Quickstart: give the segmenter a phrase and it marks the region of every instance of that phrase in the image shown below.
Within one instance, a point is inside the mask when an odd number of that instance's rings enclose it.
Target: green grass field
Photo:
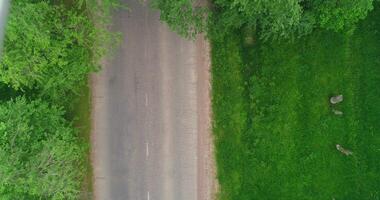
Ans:
[[[306,200],[310,199],[331,200],[355,200],[380,199],[380,5],[361,23],[353,35],[346,35],[328,32],[316,31],[311,35],[294,42],[272,42],[262,43],[258,40],[246,45],[246,38],[250,31],[238,31],[222,39],[211,38],[212,46],[213,126],[213,130],[215,138],[217,167],[220,186],[219,200],[257,200],[273,199]],[[345,100],[334,108],[343,111],[343,116],[334,115],[328,97],[342,93]],[[353,156],[346,156],[335,149],[337,143],[353,152]]]

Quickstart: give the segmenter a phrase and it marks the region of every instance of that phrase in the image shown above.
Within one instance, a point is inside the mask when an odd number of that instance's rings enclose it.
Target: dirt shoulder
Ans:
[[[198,200],[212,200],[216,199],[217,189],[218,191],[218,185],[216,177],[216,170],[214,154],[213,135],[212,136],[211,119],[212,115],[211,108],[211,78],[210,69],[211,65],[210,56],[210,46],[208,41],[204,39],[204,36],[200,36],[196,41],[197,53],[197,67],[198,77],[197,84],[197,92],[198,96],[197,99],[198,121],[198,192]]]

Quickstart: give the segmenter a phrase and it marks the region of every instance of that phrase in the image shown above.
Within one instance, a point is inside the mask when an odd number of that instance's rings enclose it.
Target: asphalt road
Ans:
[[[136,0],[126,0],[131,11],[118,11],[114,14],[113,29],[122,32],[124,36],[124,41],[113,57],[105,61],[102,71],[92,77],[93,107],[92,114],[93,122],[92,145],[92,156],[94,172],[94,195],[96,200],[186,200],[207,199],[200,196],[198,187],[208,189],[198,184],[206,182],[198,179],[204,165],[199,167],[200,144],[199,131],[199,92],[198,75],[203,72],[199,71],[199,62],[203,62],[200,56],[197,42],[186,41],[170,31],[165,24],[160,23],[158,13],[151,10],[144,2]]]

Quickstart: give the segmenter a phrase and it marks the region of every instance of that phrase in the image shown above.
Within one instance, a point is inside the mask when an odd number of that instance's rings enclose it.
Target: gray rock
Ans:
[[[332,110],[335,115],[343,115],[343,112],[339,110],[334,109]]]
[[[339,103],[343,101],[343,95],[336,95],[338,96],[334,96],[330,98],[330,102],[331,104],[335,104]]]
[[[336,149],[345,155],[348,156],[353,154],[351,151],[344,148],[340,145],[338,144],[336,144]]]

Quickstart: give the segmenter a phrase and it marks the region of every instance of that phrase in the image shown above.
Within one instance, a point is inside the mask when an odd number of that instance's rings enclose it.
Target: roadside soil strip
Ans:
[[[211,122],[212,115],[211,108],[211,94],[210,69],[211,65],[210,58],[210,46],[208,41],[204,39],[203,34],[196,39],[197,59],[197,70],[198,74],[197,87],[197,92],[198,96],[197,99],[198,129],[198,200],[215,200],[218,188],[216,176],[216,169],[214,155],[214,149]]]

